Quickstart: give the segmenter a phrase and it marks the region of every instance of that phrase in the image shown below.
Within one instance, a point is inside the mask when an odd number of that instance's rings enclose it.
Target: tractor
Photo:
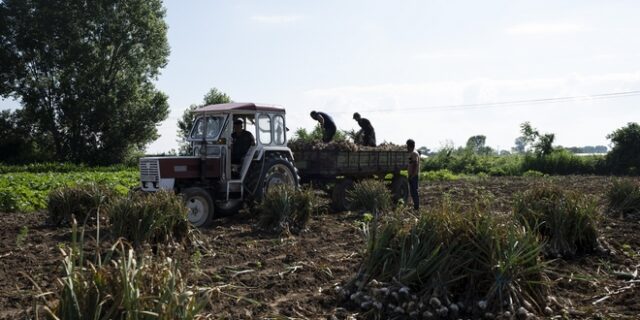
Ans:
[[[210,225],[214,216],[233,214],[241,209],[244,203],[251,201],[259,202],[269,189],[277,185],[287,185],[298,188],[299,178],[292,152],[287,146],[287,130],[284,108],[278,106],[252,103],[227,103],[205,106],[195,110],[195,118],[192,129],[187,138],[192,151],[190,156],[164,157],[144,157],[139,160],[141,191],[152,192],[162,189],[172,190],[182,195],[189,210],[188,219],[194,226],[199,227]],[[255,140],[241,159],[233,161],[232,156],[234,145],[232,137],[233,123],[242,120],[242,129],[252,133]]]

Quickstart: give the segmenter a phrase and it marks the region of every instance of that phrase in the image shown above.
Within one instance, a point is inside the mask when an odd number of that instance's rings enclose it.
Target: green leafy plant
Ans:
[[[515,197],[514,212],[516,219],[529,229],[536,232],[542,236],[546,243],[546,253],[555,256],[572,257],[576,255],[593,252],[598,244],[598,232],[596,227],[599,216],[597,210],[597,204],[595,200],[579,194],[563,190],[556,186],[541,184]]]
[[[18,200],[14,193],[8,188],[0,188],[0,211],[5,212],[14,212],[18,210]]]
[[[170,191],[159,191],[151,194],[133,193],[128,197],[123,198],[110,204],[108,208],[108,215],[110,219],[112,234],[116,237],[123,237],[137,246],[143,243],[159,244],[171,241],[182,242],[190,240],[191,229],[187,217],[188,210],[185,206],[182,198]]]
[[[132,187],[139,185],[139,172],[134,169],[121,170],[116,166],[112,171],[98,168],[95,172],[92,168],[87,168],[86,171],[56,172],[43,172],[39,173],[23,172],[0,174],[0,211],[11,212],[15,211],[28,212],[39,210],[47,208],[49,195],[53,191],[60,188],[69,187],[73,188],[78,185],[85,185],[93,183],[105,186],[120,195],[126,195]]]
[[[613,182],[606,194],[606,198],[609,212],[625,217],[631,214],[640,213],[640,184],[634,182],[630,180],[622,179],[618,179]]]

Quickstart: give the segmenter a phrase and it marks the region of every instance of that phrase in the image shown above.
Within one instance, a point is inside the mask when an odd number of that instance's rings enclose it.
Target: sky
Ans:
[[[171,52],[167,66],[157,80],[157,87],[168,95],[171,111],[169,118],[158,127],[161,137],[149,145],[147,152],[156,153],[177,148],[177,120],[189,105],[202,102],[205,93],[214,86],[230,95],[234,101],[278,104],[287,108],[287,127],[312,129],[315,123],[309,116],[309,111],[318,110],[331,114],[340,130],[358,129],[351,115],[357,111],[373,123],[379,143],[385,140],[400,144],[410,138],[433,150],[448,144],[463,145],[470,136],[481,134],[487,136],[487,145],[500,150],[513,148],[521,123],[528,121],[543,133],[556,133],[556,144],[566,146],[609,145],[608,134],[630,122],[640,122],[640,95],[569,99],[554,103],[485,104],[489,103],[565,97],[581,97],[640,90],[640,1],[511,1],[375,1],[336,1],[257,1],[165,0]]]

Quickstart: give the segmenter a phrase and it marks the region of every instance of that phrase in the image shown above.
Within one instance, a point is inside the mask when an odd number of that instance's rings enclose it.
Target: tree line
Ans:
[[[495,175],[521,173],[529,169],[539,169],[550,174],[640,174],[640,124],[632,122],[621,128],[615,130],[606,137],[611,140],[612,146],[611,150],[604,146],[567,148],[560,146],[554,145],[555,133],[542,133],[528,122],[521,124],[521,136],[515,139],[515,145],[512,149],[513,154],[505,150],[499,152],[486,145],[486,135],[474,135],[467,140],[466,145],[456,148],[450,144],[443,147],[437,152],[431,152],[426,146],[418,149],[424,155],[428,155],[426,170],[448,169],[458,173],[491,173],[492,167],[503,167],[507,160],[493,160],[483,159],[479,157],[489,158],[502,157],[513,155],[520,158],[512,161],[523,162],[519,165],[510,164],[508,170],[496,170]],[[577,153],[601,154],[597,158],[583,159],[573,155]]]
[[[167,38],[166,13],[161,0],[97,0],[89,2],[78,0],[1,0],[0,5],[0,97],[18,100],[21,106],[16,110],[3,110],[0,114],[0,163],[67,162],[95,165],[107,165],[124,162],[128,157],[142,154],[146,145],[158,137],[157,126],[168,117],[169,109],[167,95],[156,88],[154,82],[167,63],[170,50]],[[640,130],[636,122],[609,134],[614,148],[607,153],[607,165],[611,172],[637,172],[640,161]],[[521,136],[516,139],[513,152],[545,157],[561,150],[573,152],[601,153],[607,151],[605,146],[561,148],[553,145],[555,134],[541,133],[527,122],[521,125]],[[178,121],[179,154],[190,154],[189,145],[184,139],[191,129],[194,109],[202,105],[230,102],[232,98],[214,87],[204,96],[203,103],[190,105]],[[494,150],[487,145],[484,134],[470,137],[461,152],[478,155],[496,154]],[[431,152],[425,147],[421,147],[423,153]]]

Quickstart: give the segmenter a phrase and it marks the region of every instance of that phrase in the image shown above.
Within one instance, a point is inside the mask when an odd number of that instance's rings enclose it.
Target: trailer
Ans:
[[[400,150],[375,150],[375,148],[366,148],[374,150],[343,151],[327,150],[300,150],[294,151],[295,165],[297,169],[302,183],[310,183],[314,185],[329,185],[332,201],[332,208],[336,211],[349,210],[350,206],[347,195],[347,191],[353,188],[354,182],[359,180],[372,178],[383,179],[389,175],[392,175],[390,187],[394,201],[407,201],[409,194],[408,178],[400,173],[408,167],[409,152]]]
[[[395,200],[406,199],[408,195],[408,181],[399,173],[407,167],[408,153],[403,151],[384,151],[379,148],[364,149],[357,151],[297,151],[294,155],[288,145],[287,126],[285,119],[285,109],[279,106],[246,102],[209,105],[194,110],[196,116],[191,131],[185,139],[190,142],[191,154],[187,156],[171,157],[144,157],[140,159],[140,189],[145,192],[154,192],[161,189],[170,190],[182,195],[189,210],[188,219],[194,226],[203,227],[210,224],[214,216],[233,214],[242,208],[245,203],[259,203],[270,188],[280,185],[287,185],[297,189],[300,177],[306,182],[331,185],[334,210],[348,210],[346,191],[353,187],[354,181],[367,178],[383,178],[389,174],[393,175],[391,186]],[[232,153],[238,142],[233,139],[236,132],[251,135],[251,145],[239,161],[233,162]],[[233,124],[240,119],[240,126],[236,128]]]

